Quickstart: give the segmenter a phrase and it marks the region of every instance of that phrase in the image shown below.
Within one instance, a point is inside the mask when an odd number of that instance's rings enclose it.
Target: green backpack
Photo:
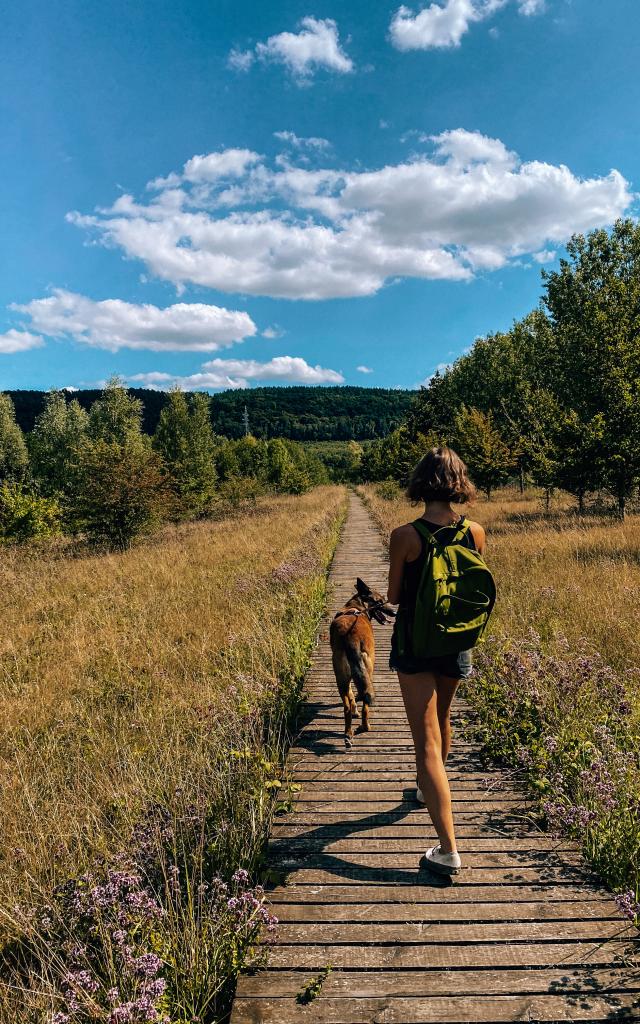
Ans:
[[[493,576],[479,553],[461,543],[470,528],[467,519],[462,520],[452,541],[446,545],[439,543],[435,534],[430,531],[423,520],[419,519],[412,524],[426,541],[427,556],[418,587],[415,609],[409,640],[406,627],[399,629],[399,654],[409,653],[418,658],[452,655],[475,647],[481,640],[495,602],[496,590]]]

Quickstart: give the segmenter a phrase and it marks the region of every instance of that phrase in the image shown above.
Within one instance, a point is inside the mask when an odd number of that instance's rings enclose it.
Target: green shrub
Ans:
[[[396,480],[385,480],[378,484],[375,489],[378,497],[388,501],[397,500],[400,495],[400,490]]]
[[[60,532],[60,524],[61,510],[56,500],[35,495],[27,491],[19,484],[4,483],[0,488],[0,539],[11,541],[24,541],[34,538],[51,536]]]

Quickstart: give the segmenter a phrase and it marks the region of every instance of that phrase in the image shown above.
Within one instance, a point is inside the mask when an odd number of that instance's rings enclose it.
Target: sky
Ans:
[[[243,0],[108,0],[26,0],[5,9],[0,47],[0,388],[96,387],[115,373],[134,386],[218,390],[276,383],[337,384],[414,388],[468,349],[476,337],[507,328],[537,305],[542,294],[541,271],[556,266],[569,236],[639,213],[640,5],[637,0],[445,0],[407,6],[381,0],[250,2]]]

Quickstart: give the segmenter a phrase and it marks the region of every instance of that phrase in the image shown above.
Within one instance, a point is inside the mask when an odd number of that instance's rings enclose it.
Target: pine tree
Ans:
[[[10,397],[4,393],[0,393],[0,481],[11,480],[19,481],[26,477],[29,466],[28,451],[22,431],[16,422],[14,407]]]

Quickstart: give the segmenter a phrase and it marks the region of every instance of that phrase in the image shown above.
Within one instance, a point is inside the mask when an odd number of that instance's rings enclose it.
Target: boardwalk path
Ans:
[[[433,832],[426,812],[413,803],[415,776],[411,744],[395,676],[387,668],[390,627],[376,627],[377,651],[375,732],[356,737],[353,749],[346,753],[342,738],[342,714],[332,673],[328,640],[324,631],[307,680],[306,721],[290,754],[291,775],[303,786],[293,814],[275,820],[271,857],[279,877],[271,896],[281,923],[267,970],[240,979],[231,1024],[314,1022],[323,1024],[400,1024],[496,1021],[640,1021],[640,969],[630,964],[637,934],[620,916],[613,901],[584,869],[572,848],[538,832],[528,816],[525,798],[504,773],[485,770],[477,747],[454,737],[450,771],[459,844],[467,867],[452,886],[443,886],[417,864]],[[353,593],[356,574],[380,590],[386,583],[386,559],[379,535],[361,501],[352,494],[348,522],[331,570],[332,609]],[[296,996],[329,964],[333,966],[316,998],[301,1004]]]

